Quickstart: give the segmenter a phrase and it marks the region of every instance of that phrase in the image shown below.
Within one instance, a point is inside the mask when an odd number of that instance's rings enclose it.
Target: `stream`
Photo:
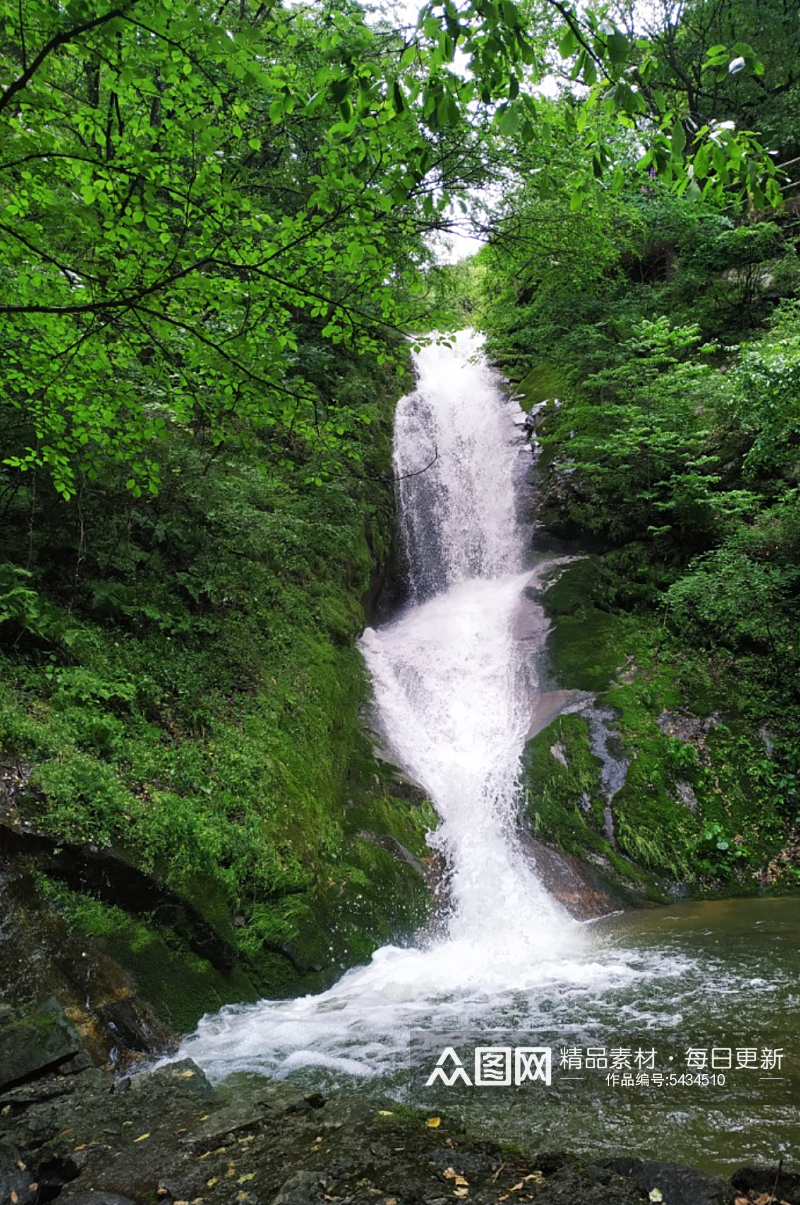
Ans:
[[[417,389],[398,404],[395,434],[395,467],[409,579],[409,603],[390,623],[365,632],[360,643],[372,679],[376,725],[391,756],[434,802],[441,822],[429,840],[447,862],[447,907],[435,932],[409,947],[386,946],[321,995],[230,1007],[205,1017],[177,1054],[194,1059],[214,1080],[238,1070],[292,1078],[324,1088],[357,1084],[376,1095],[464,1118],[474,1131],[532,1147],[648,1155],[721,1171],[755,1158],[775,1159],[800,1145],[800,1072],[797,1041],[800,1024],[800,901],[769,899],[694,903],[615,915],[590,924],[577,921],[547,892],[517,838],[518,767],[535,697],[535,665],[518,635],[524,588],[532,578],[518,489],[532,456],[518,429],[522,413],[507,399],[474,334],[462,331],[452,347],[431,345],[416,356]],[[526,1079],[517,1051],[549,1050],[547,1075]],[[446,1074],[429,1082],[440,1058]],[[460,1063],[465,1073],[444,1083]]]

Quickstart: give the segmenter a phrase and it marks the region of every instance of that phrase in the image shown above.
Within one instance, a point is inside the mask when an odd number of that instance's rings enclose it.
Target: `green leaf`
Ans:
[[[506,136],[512,136],[518,132],[520,121],[520,116],[518,108],[514,105],[510,105],[498,112],[497,123],[501,133]]]
[[[686,145],[686,136],[684,128],[681,122],[676,121],[672,131],[671,144],[672,155],[677,159],[681,159]]]
[[[617,65],[626,61],[631,49],[631,45],[627,37],[619,31],[614,31],[607,39],[608,53],[612,64]]]
[[[572,27],[569,25],[562,35],[558,45],[559,54],[562,58],[567,59],[572,57],[578,49],[579,43],[578,37]]]

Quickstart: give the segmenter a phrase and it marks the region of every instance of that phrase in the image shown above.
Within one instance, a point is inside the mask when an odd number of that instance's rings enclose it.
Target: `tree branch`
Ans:
[[[139,0],[128,0],[127,6],[111,10],[107,13],[92,20],[63,31],[55,35],[46,43],[23,73],[7,87],[0,97],[0,114],[6,108],[16,94],[24,90],[47,57],[60,47],[112,20],[126,15],[127,9],[136,4]]]

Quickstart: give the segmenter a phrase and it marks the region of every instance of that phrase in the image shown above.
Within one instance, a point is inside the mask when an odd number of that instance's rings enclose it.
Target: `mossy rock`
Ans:
[[[393,546],[394,499],[390,476],[393,402],[408,382],[392,368],[359,361],[335,376],[337,397],[350,385],[362,389],[370,420],[353,434],[353,473],[345,465],[323,484],[284,465],[256,435],[210,459],[200,440],[176,437],[165,461],[159,498],[133,500],[122,482],[86,487],[80,532],[65,508],[46,537],[22,513],[7,515],[8,557],[35,565],[35,587],[54,618],[50,639],[0,642],[0,760],[13,768],[0,776],[0,810],[9,810],[19,831],[39,835],[49,846],[35,853],[43,902],[104,958],[116,960],[172,1028],[192,1027],[202,1012],[232,1001],[315,991],[385,942],[406,940],[426,921],[431,899],[424,871],[425,833],[433,822],[428,805],[375,759],[358,721],[370,693],[365,667],[355,644]],[[25,765],[24,783],[12,770]]]
[[[769,785],[772,769],[758,732],[740,715],[734,683],[713,672],[702,656],[672,646],[663,628],[650,613],[621,613],[605,610],[604,564],[598,556],[587,556],[554,572],[540,597],[553,628],[547,640],[545,677],[551,687],[591,691],[616,714],[612,727],[629,762],[625,781],[609,800],[603,788],[599,759],[593,754],[588,723],[581,714],[562,716],[527,744],[522,762],[528,819],[539,837],[592,862],[599,857],[628,880],[643,883],[650,898],[663,898],[665,891],[692,895],[747,894],[763,889],[762,870],[779,854],[786,832]]]
[[[620,855],[605,830],[605,799],[602,787],[602,762],[591,750],[589,722],[584,715],[562,715],[525,744],[522,759],[522,774],[526,819],[536,837],[588,862],[618,897],[634,902],[646,900],[663,901],[667,898],[664,883],[636,862]]]
[[[515,395],[520,395],[520,406],[527,411],[533,406],[550,399],[563,396],[569,387],[563,371],[554,365],[541,361],[525,376],[514,384]]]
[[[547,674],[559,688],[598,691],[607,689],[618,670],[625,664],[627,652],[627,640],[631,627],[628,617],[601,610],[594,602],[598,589],[600,562],[597,556],[585,556],[573,563],[556,569],[542,592],[541,600],[552,627],[547,639]]]

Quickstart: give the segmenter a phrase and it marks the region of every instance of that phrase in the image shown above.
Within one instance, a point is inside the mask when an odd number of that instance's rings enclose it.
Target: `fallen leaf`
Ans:
[[[520,1181],[520,1182],[511,1187],[509,1191],[512,1192],[516,1192],[520,1190],[524,1187],[524,1181]]]
[[[456,1173],[453,1167],[448,1167],[443,1173],[444,1178],[449,1179],[456,1179]]]
[[[394,1115],[393,1111],[385,1110],[379,1110],[378,1113],[379,1116],[392,1116]]]
[[[441,1120],[439,1116],[435,1117],[427,1118],[426,1125],[429,1128],[435,1128],[439,1127],[441,1123]]]
[[[27,1170],[26,1165],[22,1160],[18,1160],[16,1164],[17,1168],[22,1171],[23,1170]]]
[[[498,1198],[498,1202],[504,1202],[508,1200],[509,1198],[509,1194],[506,1194]]]
[[[213,1177],[206,1182],[207,1187],[211,1188],[218,1183],[218,1177]]]
[[[468,1187],[468,1180],[462,1175],[458,1174],[455,1178],[455,1183],[457,1187]]]
[[[772,1194],[767,1193],[763,1193],[755,1199],[754,1205],[769,1205],[773,1200]]]
[[[735,1198],[734,1205],[750,1205],[749,1198],[740,1196]]]
[[[181,1072],[179,1077],[184,1079],[193,1078],[195,1074],[192,1070],[188,1070]]]
[[[255,1177],[255,1173],[247,1173],[239,1177],[237,1183],[242,1184],[249,1181],[253,1180]]]
[[[17,1205],[19,1199],[16,1191],[13,1189],[10,1195],[10,1200],[13,1205]]]
[[[649,1194],[649,1201],[657,1205],[664,1200],[661,1190],[657,1188],[653,1188]]]
[[[150,1132],[146,1132],[135,1139],[133,1143],[138,1143],[148,1139],[150,1136]]]
[[[465,1199],[468,1195],[470,1189],[462,1187],[458,1187],[454,1189],[454,1196],[460,1199]]]

